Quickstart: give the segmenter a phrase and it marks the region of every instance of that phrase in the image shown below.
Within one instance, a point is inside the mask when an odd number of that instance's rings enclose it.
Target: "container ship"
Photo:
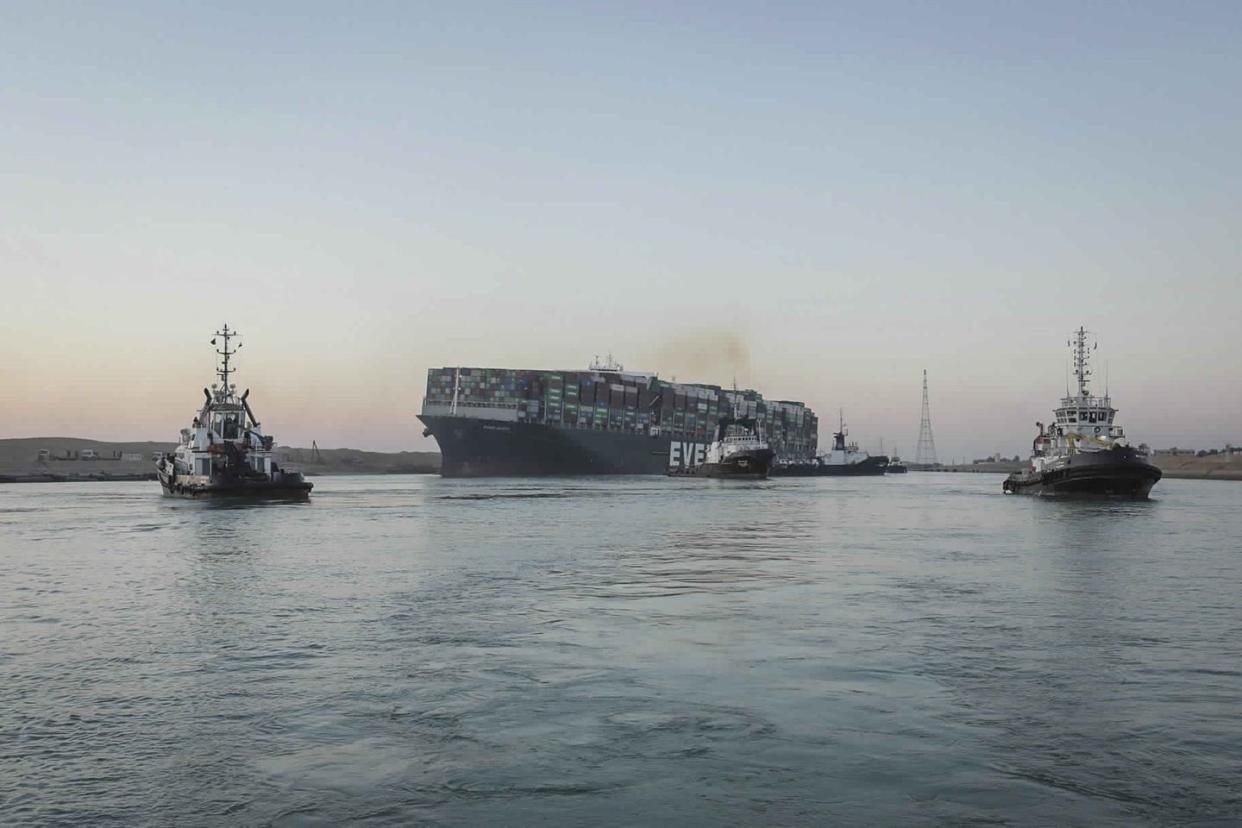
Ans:
[[[441,475],[454,477],[607,474],[666,474],[670,468],[685,468],[704,464],[721,416],[748,417],[756,422],[777,458],[792,462],[816,457],[818,425],[816,414],[802,402],[766,400],[755,390],[726,390],[719,386],[662,380],[654,374],[628,371],[610,360],[596,361],[585,371],[566,371],[463,367],[430,368],[420,420],[425,424],[424,436],[434,436],[441,450]]]

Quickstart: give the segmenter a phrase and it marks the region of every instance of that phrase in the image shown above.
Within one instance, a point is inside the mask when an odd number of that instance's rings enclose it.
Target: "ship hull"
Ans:
[[[818,462],[802,464],[794,464],[783,466],[774,466],[771,471],[771,476],[877,476],[884,475],[887,470],[887,459],[880,457],[869,457],[857,463],[847,464],[827,464]]]
[[[428,433],[436,439],[441,453],[441,475],[448,477],[645,474],[664,474],[669,467],[674,440],[669,437],[603,430],[560,428],[544,424],[499,421],[446,416],[420,415]]]
[[[762,480],[768,478],[774,453],[771,449],[756,449],[737,452],[719,463],[707,463],[695,466],[670,468],[667,473],[671,476],[705,477],[710,478],[746,480]]]
[[[289,500],[309,498],[313,485],[296,472],[283,472],[278,479],[233,479],[216,477],[205,483],[189,479],[171,478],[161,469],[156,472],[165,496],[193,499],[209,499],[218,498],[268,500]]]
[[[1003,483],[1003,491],[1007,493],[1055,497],[1113,497],[1133,499],[1146,499],[1154,485],[1163,477],[1160,469],[1139,458],[1132,449],[1117,448],[1109,451],[1074,454],[1063,464],[1037,472],[1018,472],[1010,475]]]

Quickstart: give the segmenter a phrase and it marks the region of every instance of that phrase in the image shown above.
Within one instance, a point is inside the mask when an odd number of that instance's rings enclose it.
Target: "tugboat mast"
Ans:
[[[1088,397],[1088,379],[1091,375],[1091,371],[1088,366],[1089,360],[1089,351],[1086,344],[1088,332],[1082,326],[1073,333],[1073,339],[1071,345],[1074,357],[1074,371],[1078,384],[1079,396]]]
[[[223,338],[223,348],[216,351],[222,358],[221,365],[216,369],[221,381],[221,398],[226,398],[231,392],[229,382],[229,377],[236,369],[230,369],[230,358],[240,347],[240,343],[235,349],[229,350],[229,340],[240,335],[236,330],[230,330],[226,323],[222,330],[215,333],[216,337]],[[214,337],[211,344],[216,345]]]

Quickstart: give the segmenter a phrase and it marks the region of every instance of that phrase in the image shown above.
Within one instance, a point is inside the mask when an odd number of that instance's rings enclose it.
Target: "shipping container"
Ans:
[[[609,372],[557,372],[520,369],[443,367],[427,369],[426,404],[447,408],[455,398],[477,412],[510,410],[511,416],[525,423],[542,423],[555,427],[609,430],[645,434],[658,428],[663,433],[683,439],[710,440],[723,413],[755,417],[779,456],[811,457],[818,447],[818,418],[800,401],[766,400],[753,389],[734,391],[717,386],[662,382],[657,378]],[[459,410],[456,416],[472,416]]]

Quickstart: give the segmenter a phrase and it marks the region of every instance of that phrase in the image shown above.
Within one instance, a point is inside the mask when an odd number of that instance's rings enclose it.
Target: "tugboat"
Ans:
[[[222,339],[221,363],[217,370],[220,381],[204,389],[205,402],[189,428],[181,429],[179,443],[174,452],[164,454],[157,462],[157,474],[165,495],[189,497],[243,497],[301,499],[308,497],[313,485],[299,472],[282,469],[277,465],[273,453],[273,437],[264,435],[248,401],[249,389],[239,396],[229,379],[236,369],[230,367],[230,359],[242,345],[229,349],[230,340],[240,335],[226,325],[212,339],[213,346]]]
[[[845,443],[848,432],[841,412],[839,430],[833,434],[833,448],[809,462],[791,462],[781,463],[773,467],[772,472],[773,476],[873,476],[885,474],[889,463],[888,457],[882,455],[872,456],[858,448],[857,442]]]
[[[902,462],[895,452],[894,455],[890,457],[886,467],[886,474],[903,474],[908,472],[907,466]]]
[[[1049,496],[1096,495],[1145,499],[1162,475],[1161,470],[1149,462],[1146,446],[1132,447],[1115,419],[1116,413],[1107,390],[1103,397],[1091,396],[1087,382],[1091,374],[1086,329],[1080,326],[1068,344],[1072,349],[1078,389],[1076,396],[1068,392],[1055,412],[1055,424],[1036,423],[1038,433],[1033,443],[1029,469],[1011,474],[1003,483],[1003,492]]]
[[[760,432],[755,419],[748,417],[735,416],[722,416],[718,422],[715,439],[709,446],[703,463],[695,465],[684,464],[668,469],[669,476],[685,476],[756,480],[767,479],[775,453]]]

